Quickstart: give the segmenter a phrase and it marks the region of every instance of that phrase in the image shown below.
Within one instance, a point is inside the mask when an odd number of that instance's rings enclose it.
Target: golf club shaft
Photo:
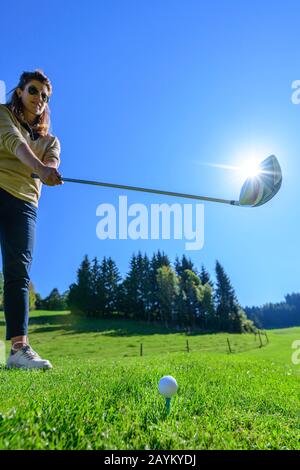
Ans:
[[[60,178],[64,182],[71,182],[75,183],[93,185],[128,190],[143,192],[169,196],[184,198],[199,200],[211,202],[221,203],[233,205],[239,205],[239,202],[234,200],[230,200],[208,197],[174,192],[152,189],[132,186],[122,185],[111,183],[100,182],[84,180],[68,178]],[[39,176],[33,173],[31,176],[34,178],[39,178]]]

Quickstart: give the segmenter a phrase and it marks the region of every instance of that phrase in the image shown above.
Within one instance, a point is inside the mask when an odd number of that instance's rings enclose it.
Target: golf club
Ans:
[[[277,158],[273,155],[271,155],[264,160],[259,166],[257,176],[247,178],[241,189],[239,200],[231,200],[181,193],[131,186],[117,184],[77,179],[67,178],[64,177],[60,179],[65,182],[69,182],[115,188],[170,196],[184,198],[227,204],[246,207],[256,207],[264,204],[274,197],[281,187],[282,179],[282,172]],[[39,178],[38,174],[30,174],[34,178]]]

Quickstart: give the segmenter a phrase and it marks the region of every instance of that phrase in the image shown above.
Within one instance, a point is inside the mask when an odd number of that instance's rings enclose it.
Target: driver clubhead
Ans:
[[[271,155],[264,160],[259,166],[260,170],[258,176],[247,178],[241,189],[239,200],[239,205],[253,207],[261,206],[273,198],[280,189],[282,182],[282,172],[277,158],[273,155]]]

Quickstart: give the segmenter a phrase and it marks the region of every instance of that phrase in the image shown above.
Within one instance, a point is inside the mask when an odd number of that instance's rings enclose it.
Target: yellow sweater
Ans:
[[[11,111],[5,106],[0,104],[0,187],[14,196],[18,198],[31,203],[38,207],[38,201],[41,194],[42,184],[40,180],[31,177],[32,169],[23,163],[15,154],[16,150],[21,143],[27,143],[33,152],[45,165],[49,159],[54,158],[58,159],[58,166],[60,163],[60,143],[57,137],[51,135],[41,136],[36,140],[32,140],[30,134],[20,123]]]

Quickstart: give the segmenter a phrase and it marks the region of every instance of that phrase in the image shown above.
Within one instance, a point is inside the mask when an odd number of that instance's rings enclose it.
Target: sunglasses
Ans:
[[[39,91],[34,85],[28,87],[28,93],[31,95],[39,95],[40,92]],[[48,103],[50,98],[47,94],[42,92],[41,94],[43,102],[46,103]]]

